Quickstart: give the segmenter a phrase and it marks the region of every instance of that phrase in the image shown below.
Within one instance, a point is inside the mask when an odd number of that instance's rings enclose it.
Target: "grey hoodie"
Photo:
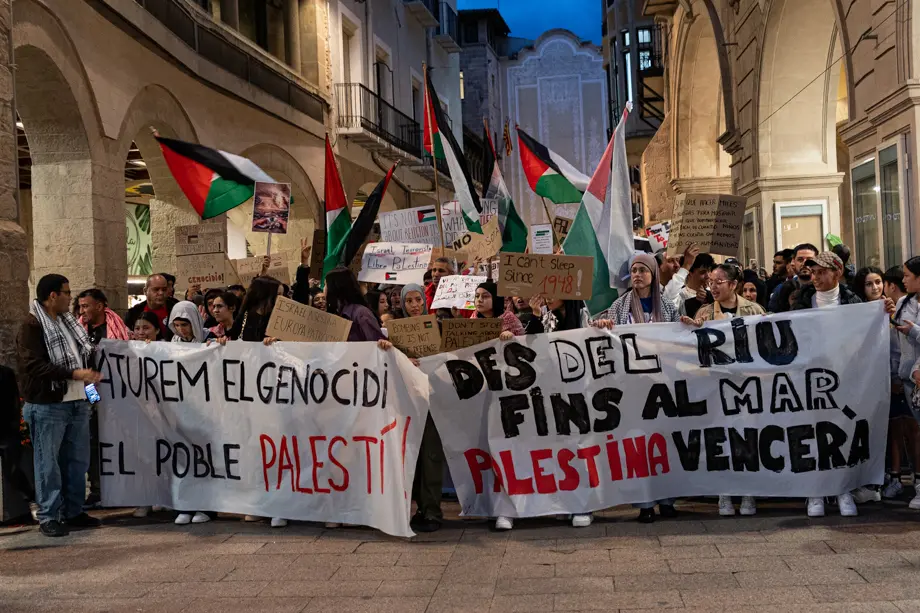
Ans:
[[[200,313],[197,306],[193,302],[187,301],[181,301],[174,306],[171,311],[169,316],[168,327],[174,334],[172,342],[185,342],[179,334],[174,325],[174,320],[178,318],[190,321],[194,335],[193,340],[188,342],[204,343],[208,333],[204,329]]]

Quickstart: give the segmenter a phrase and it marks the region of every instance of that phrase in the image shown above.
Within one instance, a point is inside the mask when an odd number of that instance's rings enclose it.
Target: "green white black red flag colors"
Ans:
[[[346,231],[343,237],[334,245],[330,243],[324,263],[323,279],[334,268],[339,265],[348,266],[357,254],[361,246],[368,237],[373,229],[381,204],[392,176],[399,162],[396,163],[390,169],[368,197],[355,220]],[[344,219],[348,219],[347,212]],[[327,215],[329,210],[327,205]]]
[[[580,172],[566,160],[531,137],[518,126],[517,131],[519,139],[520,157],[524,172],[530,186],[535,193],[557,204],[580,202],[589,182],[589,178]]]
[[[325,142],[325,169],[324,192],[326,232],[327,246],[321,280],[339,263],[338,257],[333,257],[339,244],[346,238],[351,228],[351,219],[347,205],[347,201],[336,163],[334,154],[327,134]]]
[[[213,218],[253,198],[255,182],[275,183],[273,179],[251,161],[243,157],[197,144],[155,136],[172,175],[194,209],[203,220]]]
[[[591,179],[563,245],[564,252],[568,255],[590,256],[594,258],[593,297],[585,303],[593,316],[609,307],[618,295],[616,287],[625,287],[620,276],[621,266],[632,258],[634,247],[629,172],[626,154],[625,133],[626,120],[632,105],[627,105],[597,169]]]
[[[454,187],[455,197],[459,204],[468,231],[482,234],[480,215],[482,210],[478,195],[474,187],[467,162],[460,147],[450,129],[432,82],[426,73],[426,84],[424,130],[424,145],[427,152],[437,159],[445,159]]]
[[[528,229],[516,210],[514,203],[504,181],[487,123],[484,125],[485,156],[483,165],[484,171],[488,176],[483,176],[483,198],[497,199],[499,227],[502,234],[502,251],[522,253],[527,249]]]

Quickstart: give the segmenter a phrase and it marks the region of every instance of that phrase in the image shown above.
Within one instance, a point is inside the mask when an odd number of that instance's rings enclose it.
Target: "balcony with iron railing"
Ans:
[[[369,150],[416,161],[422,157],[421,128],[417,122],[397,109],[390,103],[362,84],[358,83],[340,83],[335,85],[336,123],[339,133],[360,144]]]
[[[440,44],[448,53],[458,53],[462,50],[459,44],[460,39],[459,34],[459,20],[456,11],[449,5],[445,1],[440,4],[440,16],[439,23],[434,36],[434,40]]]
[[[406,10],[414,16],[423,27],[438,27],[440,11],[440,0],[403,0]]]
[[[140,6],[201,57],[249,84],[319,122],[323,122],[327,104],[323,97],[311,90],[301,75],[246,40],[239,34],[216,21],[195,2],[187,0],[135,0]]]

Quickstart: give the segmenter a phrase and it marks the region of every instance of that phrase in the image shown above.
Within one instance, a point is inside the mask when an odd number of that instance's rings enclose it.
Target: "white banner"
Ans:
[[[438,231],[435,205],[431,205],[383,213],[378,216],[382,241],[404,243],[423,243],[440,246],[440,236]]]
[[[101,341],[100,362],[104,380],[96,386],[102,398],[99,410],[103,505],[109,507],[161,505],[185,511],[211,511],[372,526],[394,536],[413,536],[409,524],[411,487],[428,406],[428,380],[400,351],[380,351],[373,343],[276,343],[270,347],[248,342],[229,342],[226,347],[167,343]]]
[[[424,275],[428,268],[431,260],[432,244],[410,244],[386,242],[370,243],[363,253],[361,270],[357,280],[374,283],[384,283],[405,285],[411,283],[423,285],[424,281]]]
[[[441,278],[432,303],[432,309],[447,308],[457,308],[467,310],[471,310],[475,308],[474,302],[476,289],[479,285],[487,280],[487,276],[469,275],[452,275]]]
[[[699,329],[679,324],[650,324],[618,327],[612,331],[586,329],[493,342],[421,360],[424,371],[430,372],[432,415],[441,438],[464,515],[521,517],[592,511],[622,504],[676,497],[726,494],[737,495],[799,497],[838,495],[858,486],[883,482],[890,386],[888,368],[888,321],[880,302],[876,303],[711,322]]]

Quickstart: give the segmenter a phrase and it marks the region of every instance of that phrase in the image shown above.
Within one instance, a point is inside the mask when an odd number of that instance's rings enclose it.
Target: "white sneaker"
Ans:
[[[849,493],[838,495],[837,499],[840,515],[844,517],[853,517],[858,515],[858,511],[853,496]]]
[[[137,507],[133,513],[133,517],[138,518],[146,518],[151,510],[151,507],[144,506],[146,507]]]
[[[895,479],[890,481],[882,490],[882,497],[888,499],[897,497],[902,493],[903,489],[900,479]]]
[[[272,518],[270,523],[271,527],[276,528],[285,527],[288,525],[288,521],[283,518]]]
[[[246,522],[257,522],[261,521],[262,518],[258,516],[250,515],[245,515],[243,521]]]
[[[919,493],[910,501],[909,505],[909,509],[920,510],[920,493]]]
[[[588,527],[592,524],[593,520],[593,514],[574,514],[572,517],[572,526],[578,528]]]
[[[191,523],[192,519],[192,515],[188,513],[181,513],[177,515],[177,516],[174,522],[177,525],[186,525]]]
[[[197,524],[206,523],[211,521],[211,517],[203,512],[196,512],[192,519],[192,523]]]
[[[38,517],[38,513],[40,509],[37,503],[33,502],[29,502],[30,509],[30,513],[33,521],[37,522],[39,521]]]
[[[495,529],[501,531],[512,530],[513,526],[513,518],[503,516],[499,516],[496,520],[495,525]]]
[[[823,517],[825,514],[824,498],[807,498],[807,513],[808,517]]]
[[[735,516],[735,509],[730,495],[720,495],[718,503],[719,511],[719,516]]]
[[[881,500],[881,494],[876,490],[864,486],[857,488],[851,492],[854,500],[857,504],[862,504],[872,502],[877,502]]]
[[[341,523],[333,522],[326,522],[325,524],[325,528],[328,529],[335,529],[341,527]]]
[[[743,496],[740,508],[740,514],[743,516],[752,516],[756,514],[756,502],[754,496]]]

